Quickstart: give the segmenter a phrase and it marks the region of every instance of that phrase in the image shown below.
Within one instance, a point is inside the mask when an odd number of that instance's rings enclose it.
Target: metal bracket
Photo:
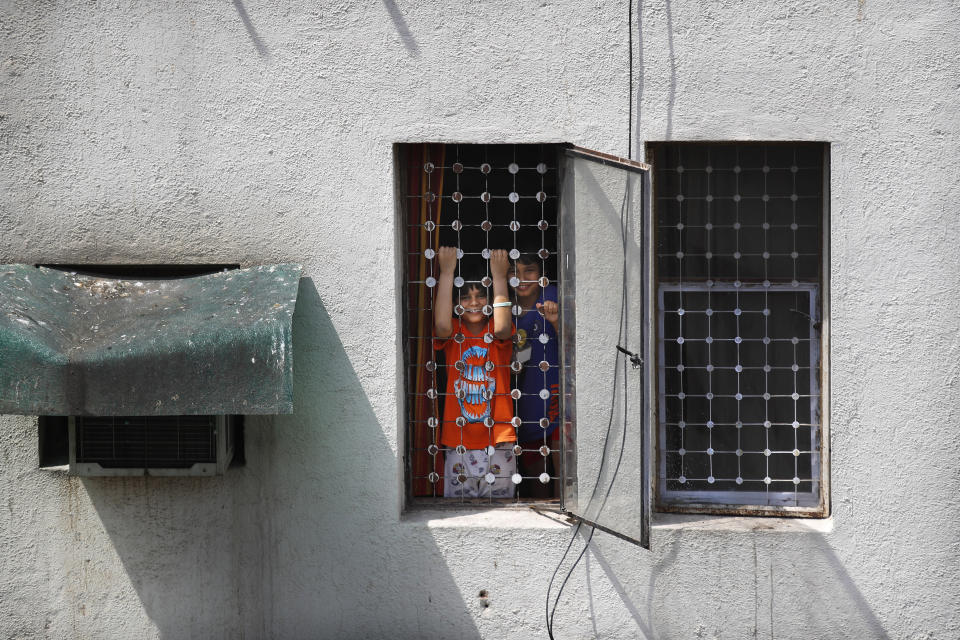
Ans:
[[[637,354],[628,350],[621,346],[617,345],[617,350],[623,353],[629,357],[631,364],[633,369],[639,369],[643,362],[642,358]]]

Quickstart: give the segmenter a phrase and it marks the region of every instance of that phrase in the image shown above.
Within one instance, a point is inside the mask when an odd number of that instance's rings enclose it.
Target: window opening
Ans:
[[[825,513],[821,373],[821,314],[823,295],[824,145],[816,143],[657,143],[651,145],[655,175],[659,411],[658,448],[658,507],[670,510],[713,510],[722,504],[765,513],[789,511],[814,515]]]
[[[413,498],[444,498],[457,502],[510,502],[520,500],[550,500],[559,497],[560,465],[557,227],[557,145],[502,145],[430,144],[400,146],[406,223],[405,340],[409,490]],[[437,335],[434,315],[443,279],[439,262],[441,246],[456,250],[452,282],[452,333],[447,341]],[[505,250],[510,267],[506,276],[512,338],[506,346],[492,335],[497,274],[495,251]],[[474,335],[468,324],[476,319],[485,326]]]
[[[69,464],[69,433],[68,418],[64,416],[38,416],[38,439],[39,467],[45,467],[64,466]]]

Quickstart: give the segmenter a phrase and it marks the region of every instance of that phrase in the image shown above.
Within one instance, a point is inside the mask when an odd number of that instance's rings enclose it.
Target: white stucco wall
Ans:
[[[401,516],[398,335],[392,146],[398,141],[568,142],[622,155],[628,150],[627,4],[610,2],[294,2],[250,0],[207,2],[7,2],[0,7],[0,262],[304,262],[306,269],[295,325],[295,416],[247,421],[247,466],[215,479],[79,479],[37,470],[35,418],[0,416],[0,635],[12,637],[542,638],[546,582],[570,535],[569,527],[522,513],[461,517]],[[558,638],[955,638],[960,636],[960,506],[956,438],[960,421],[960,245],[957,62],[960,9],[948,2],[817,0],[800,3],[637,0],[634,149],[649,140],[815,140],[831,142],[832,519],[816,528],[770,529],[768,519],[719,524],[697,517],[655,525],[650,553],[599,532],[584,564],[575,571],[555,619]]]

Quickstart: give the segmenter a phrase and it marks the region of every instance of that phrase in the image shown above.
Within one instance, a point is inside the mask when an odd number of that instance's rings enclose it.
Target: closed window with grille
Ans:
[[[828,147],[819,143],[653,143],[647,148],[654,168],[654,192],[658,398],[656,505],[662,510],[807,515],[827,515],[826,464],[823,380],[825,345],[823,336]]]

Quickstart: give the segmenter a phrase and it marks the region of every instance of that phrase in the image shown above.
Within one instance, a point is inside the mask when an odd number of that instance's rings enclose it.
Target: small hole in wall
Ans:
[[[478,597],[483,598],[487,598],[488,596],[488,591],[486,590],[481,590]]]

